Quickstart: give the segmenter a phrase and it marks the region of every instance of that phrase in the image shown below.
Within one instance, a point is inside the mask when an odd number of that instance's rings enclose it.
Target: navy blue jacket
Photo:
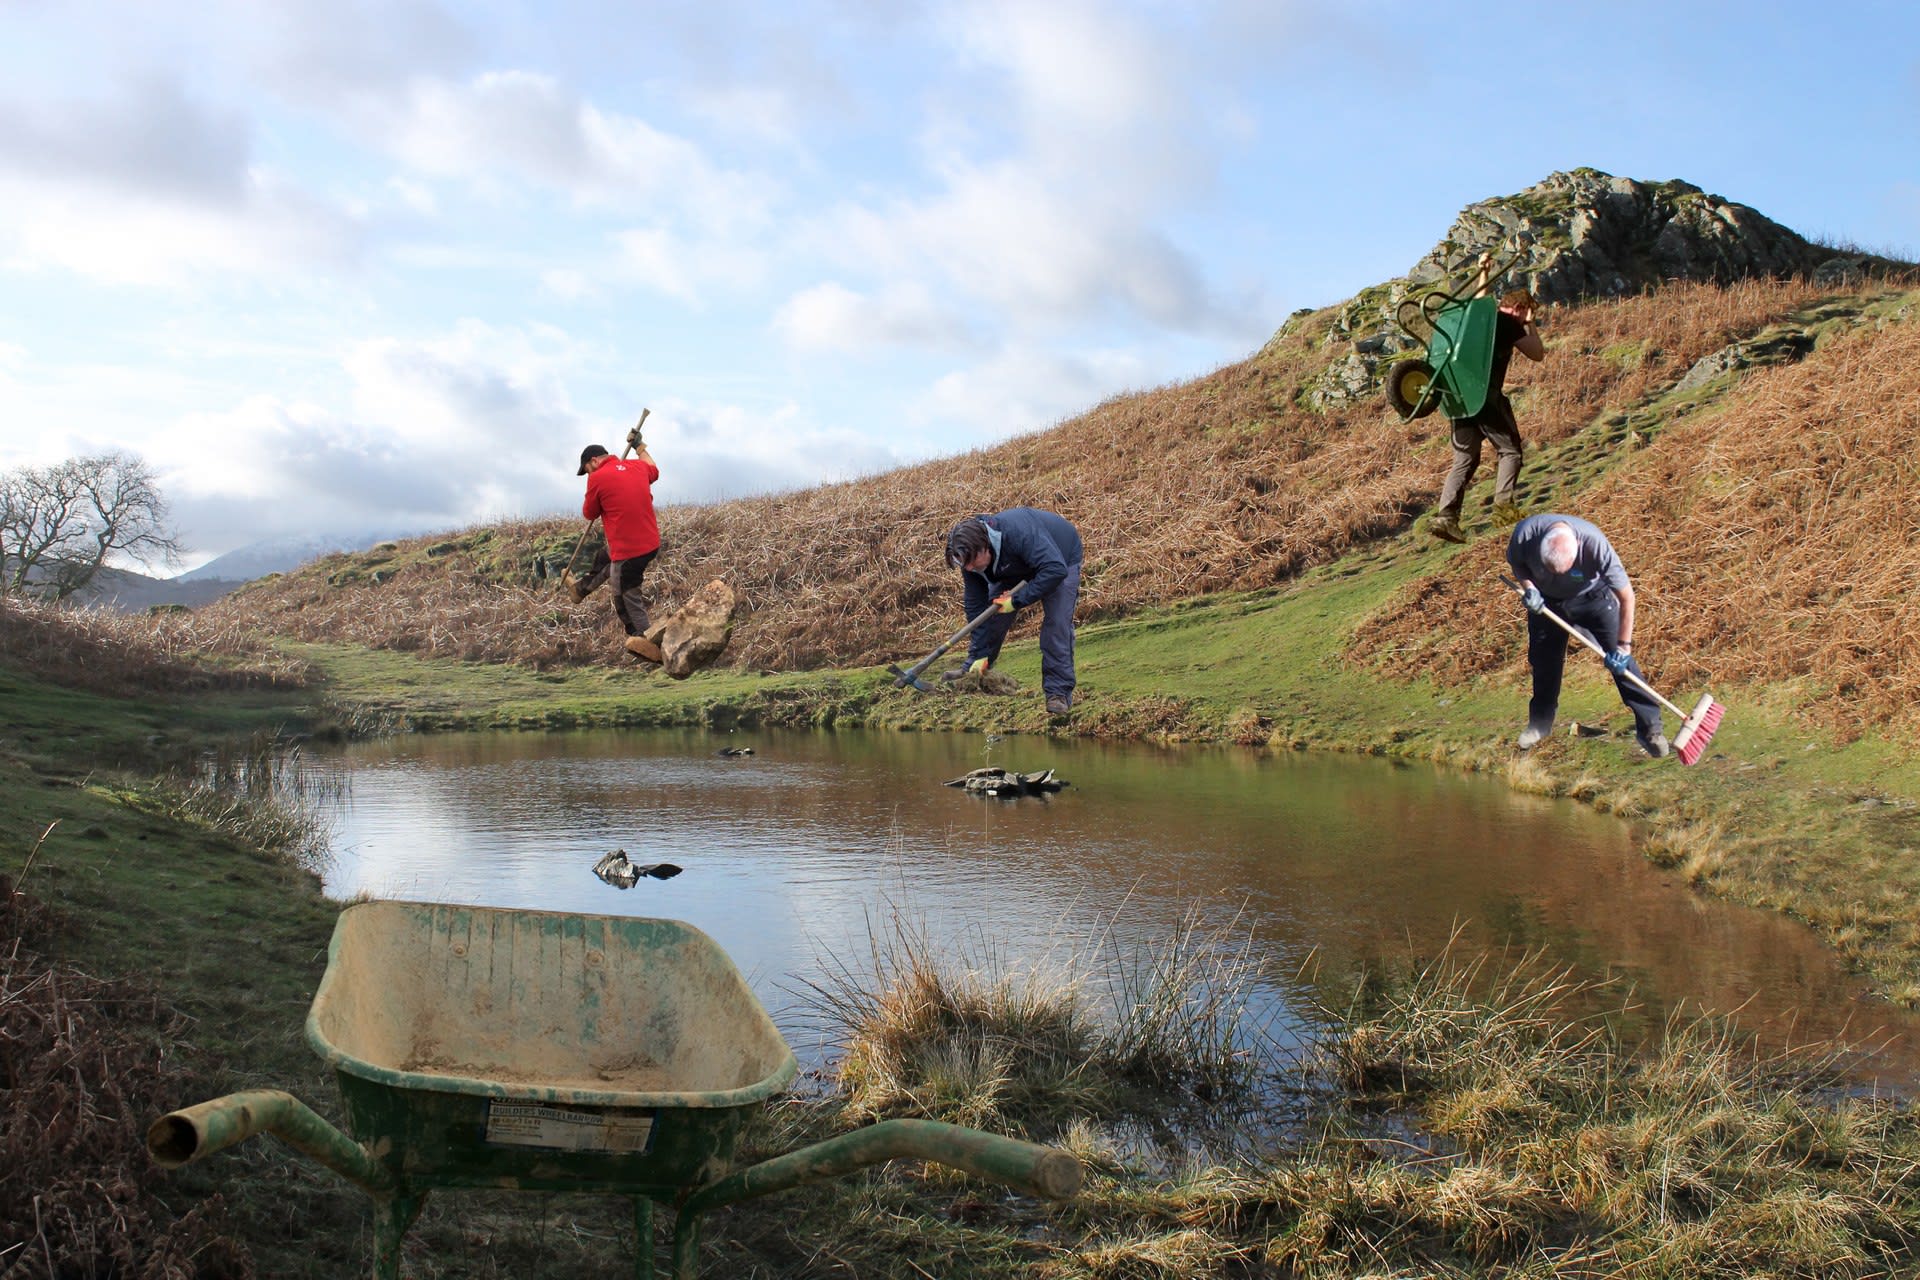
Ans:
[[[1083,543],[1074,525],[1054,512],[1027,507],[1018,507],[979,517],[987,526],[993,557],[983,572],[963,572],[966,617],[972,618],[988,607],[991,600],[1023,580],[1027,584],[1014,593],[1013,604],[1020,609],[1041,600],[1064,580],[1069,569],[1083,560]]]

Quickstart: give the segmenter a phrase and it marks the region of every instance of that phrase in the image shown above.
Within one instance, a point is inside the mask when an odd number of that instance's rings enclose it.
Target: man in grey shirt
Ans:
[[[1526,728],[1518,738],[1521,749],[1531,748],[1553,731],[1569,638],[1541,612],[1548,607],[1570,625],[1587,632],[1606,653],[1605,664],[1614,677],[1622,701],[1635,715],[1637,741],[1650,756],[1661,757],[1669,752],[1656,699],[1624,677],[1642,675],[1631,653],[1636,599],[1631,582],[1605,535],[1590,522],[1561,514],[1542,513],[1520,520],[1510,536],[1507,557],[1528,608],[1528,653],[1533,689]]]

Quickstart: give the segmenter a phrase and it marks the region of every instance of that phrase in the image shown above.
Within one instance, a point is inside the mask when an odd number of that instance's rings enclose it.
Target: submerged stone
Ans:
[[[1014,797],[1057,793],[1069,784],[1055,777],[1051,768],[1038,772],[1024,773],[1012,771],[999,767],[988,767],[974,770],[959,778],[948,781],[943,785],[961,788],[972,794],[1000,797]]]

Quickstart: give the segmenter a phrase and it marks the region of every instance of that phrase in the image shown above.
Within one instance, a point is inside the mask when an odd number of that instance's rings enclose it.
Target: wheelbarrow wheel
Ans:
[[[1440,395],[1430,389],[1434,374],[1432,367],[1423,359],[1409,359],[1397,362],[1390,367],[1385,378],[1385,392],[1389,404],[1403,420],[1425,417],[1438,407]]]

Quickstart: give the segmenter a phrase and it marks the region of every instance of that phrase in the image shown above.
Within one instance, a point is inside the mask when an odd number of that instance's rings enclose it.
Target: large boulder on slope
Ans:
[[[683,605],[651,625],[644,636],[663,649],[663,668],[669,676],[682,679],[717,659],[729,643],[733,616],[737,601],[734,591],[722,580],[716,579],[708,583]]]

